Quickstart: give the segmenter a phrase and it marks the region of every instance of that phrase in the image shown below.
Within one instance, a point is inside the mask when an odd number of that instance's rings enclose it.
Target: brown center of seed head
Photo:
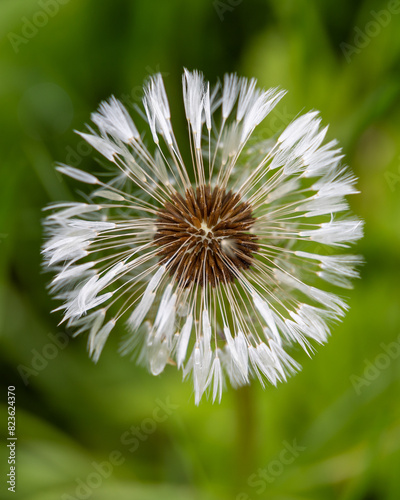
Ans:
[[[196,282],[202,286],[208,282],[214,287],[221,283],[233,282],[239,271],[248,269],[254,261],[254,252],[258,251],[257,237],[248,232],[256,220],[252,216],[252,206],[242,200],[238,193],[227,192],[216,186],[212,191],[210,186],[200,186],[195,191],[191,188],[186,191],[185,197],[176,192],[171,197],[171,201],[159,210],[156,223],[157,229],[154,239],[156,245],[160,247],[158,254],[161,258],[161,263],[166,264],[171,276],[175,278],[181,287],[187,287]]]

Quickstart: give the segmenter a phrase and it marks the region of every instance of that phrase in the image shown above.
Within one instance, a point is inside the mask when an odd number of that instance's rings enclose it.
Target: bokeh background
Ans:
[[[300,0],[84,0],[0,0],[0,302],[1,384],[0,429],[2,440],[6,437],[6,386],[17,387],[17,494],[6,491],[7,451],[3,443],[0,452],[0,497],[39,500],[90,498],[97,500],[153,499],[392,500],[400,499],[400,316],[399,297],[400,257],[400,3],[396,1]],[[98,167],[74,129],[82,129],[100,100],[114,94],[129,107],[140,103],[142,82],[150,73],[162,72],[170,99],[178,139],[186,136],[181,94],[181,67],[201,69],[212,82],[229,71],[258,78],[262,87],[281,86],[289,91],[275,114],[259,128],[264,137],[279,131],[299,113],[313,108],[321,111],[324,123],[330,123],[329,138],[339,138],[348,162],[359,177],[360,194],[351,200],[353,210],[366,221],[366,235],[355,251],[366,256],[361,278],[347,294],[351,308],[343,323],[335,327],[330,342],[311,359],[295,352],[304,370],[280,387],[262,390],[258,383],[238,391],[225,392],[220,406],[206,401],[195,408],[191,383],[182,383],[180,373],[170,366],[161,377],[153,377],[116,353],[121,331],[114,331],[97,366],[87,358],[85,337],[67,340],[46,290],[47,275],[41,271],[42,207],[52,201],[80,199],[73,186],[54,172],[55,161],[91,169]]]

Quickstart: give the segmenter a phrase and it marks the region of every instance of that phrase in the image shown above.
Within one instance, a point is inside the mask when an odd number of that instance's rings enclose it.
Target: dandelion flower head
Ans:
[[[206,391],[219,400],[227,380],[234,388],[248,383],[252,377],[275,385],[300,368],[289,352],[296,344],[311,354],[316,345],[328,341],[329,325],[343,317],[347,304],[326,286],[350,288],[361,258],[343,251],[362,236],[362,222],[350,214],[346,196],[356,193],[356,178],[342,162],[343,157],[336,141],[325,142],[327,127],[322,128],[318,112],[312,111],[293,119],[280,134],[258,141],[253,130],[272,112],[286,92],[278,89],[258,89],[256,80],[229,75],[212,88],[200,72],[183,71],[183,104],[188,126],[189,143],[180,149],[173,131],[169,104],[161,74],[156,74],[145,83],[142,114],[149,127],[141,134],[125,107],[114,97],[103,103],[91,118],[96,128],[80,134],[103,158],[106,166],[99,176],[64,164],[57,167],[60,172],[91,187],[83,202],[55,203],[48,207],[50,212],[45,221],[47,236],[43,249],[45,264],[55,273],[49,289],[62,302],[63,320],[77,334],[87,333],[89,354],[96,362],[117,322],[124,324],[120,352],[144,363],[155,376],[162,373],[167,364],[175,364],[193,383],[196,405]]]

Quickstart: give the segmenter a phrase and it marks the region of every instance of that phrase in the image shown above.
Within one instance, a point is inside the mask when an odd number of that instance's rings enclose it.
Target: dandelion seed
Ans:
[[[276,138],[250,145],[254,130],[285,94],[278,89],[260,90],[254,81],[227,74],[222,86],[211,87],[200,72],[185,71],[183,77],[183,103],[189,129],[190,160],[182,156],[172,128],[169,104],[161,75],[154,75],[145,86],[143,104],[149,127],[147,138],[155,144],[151,151],[124,106],[113,97],[91,116],[99,132],[90,129],[80,135],[109,161],[114,175],[96,176],[66,165],[58,166],[59,171],[76,180],[96,187],[83,203],[59,203],[49,207],[53,212],[44,220],[48,237],[43,249],[45,263],[55,274],[49,288],[62,303],[64,321],[78,333],[88,332],[88,351],[96,362],[110,334],[115,334],[115,325],[123,321],[127,332],[121,344],[121,353],[135,356],[155,375],[161,373],[167,364],[176,364],[185,378],[192,375],[196,405],[208,389],[219,402],[227,378],[235,388],[255,377],[275,385],[301,368],[288,352],[292,344],[298,344],[309,354],[316,344],[325,343],[329,334],[329,322],[340,319],[346,309],[345,301],[323,287],[327,284],[348,288],[358,274],[355,267],[362,262],[359,256],[336,254],[338,248],[348,247],[362,236],[362,222],[348,213],[346,196],[357,192],[354,186],[356,179],[341,162],[343,157],[334,140],[324,145],[326,128],[321,129],[318,112],[311,112],[297,118]]]

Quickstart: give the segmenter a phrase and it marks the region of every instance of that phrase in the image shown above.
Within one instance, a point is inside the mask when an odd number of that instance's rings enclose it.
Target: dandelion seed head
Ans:
[[[79,134],[108,161],[105,171],[94,174],[66,165],[58,165],[59,172],[89,187],[84,202],[53,203],[45,220],[46,240],[43,247],[44,265],[55,274],[49,289],[61,303],[62,319],[77,335],[87,333],[89,355],[97,363],[109,337],[125,329],[120,348],[121,355],[130,355],[156,376],[172,365],[182,370],[184,380],[191,376],[196,405],[207,391],[219,402],[227,381],[235,388],[248,383],[253,377],[276,386],[301,368],[289,353],[293,345],[299,345],[309,354],[329,338],[330,324],[341,319],[347,308],[345,301],[332,291],[332,287],[350,288],[362,258],[345,251],[362,236],[362,222],[349,212],[348,196],[356,193],[356,178],[342,162],[344,157],[335,140],[325,143],[327,127],[321,128],[321,118],[316,110],[295,118],[276,138],[249,141],[256,129],[286,93],[279,89],[260,90],[256,81],[225,74],[222,84],[211,86],[198,71],[183,70],[183,106],[188,124],[190,158],[183,157],[174,133],[167,95],[161,75],[153,75],[145,85],[142,117],[148,121],[147,135],[139,132],[128,110],[114,97],[102,103],[91,118],[97,128]]]

